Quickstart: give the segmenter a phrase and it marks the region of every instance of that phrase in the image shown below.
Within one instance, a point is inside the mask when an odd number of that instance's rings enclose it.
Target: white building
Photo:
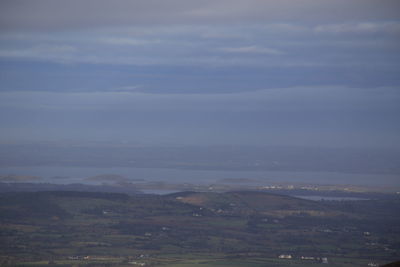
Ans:
[[[292,259],[292,256],[290,255],[282,254],[281,256],[280,254],[278,258],[281,259]]]

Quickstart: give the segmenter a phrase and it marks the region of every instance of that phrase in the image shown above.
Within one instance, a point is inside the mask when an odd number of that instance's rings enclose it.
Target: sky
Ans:
[[[396,0],[279,0],[209,0],[86,0],[1,0],[0,8],[0,142],[50,141],[55,142],[73,141],[126,142],[154,145],[242,145],[400,148],[400,3]]]

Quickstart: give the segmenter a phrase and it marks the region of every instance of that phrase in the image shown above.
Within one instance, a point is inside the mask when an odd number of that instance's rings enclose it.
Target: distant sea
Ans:
[[[374,186],[400,186],[400,175],[376,174],[342,173],[332,172],[297,172],[275,171],[231,171],[209,170],[197,170],[154,168],[134,168],[118,167],[114,168],[82,167],[42,166],[28,166],[26,167],[0,167],[0,175],[15,175],[38,176],[42,178],[37,182],[46,182],[60,184],[82,183],[89,184],[102,183],[100,182],[87,181],[85,178],[98,175],[111,174],[121,175],[135,182],[139,180],[143,180],[143,182],[152,182],[159,181],[169,183],[213,184],[223,179],[244,179],[251,182],[251,185],[262,185],[272,183],[296,183],[319,184],[344,184]]]

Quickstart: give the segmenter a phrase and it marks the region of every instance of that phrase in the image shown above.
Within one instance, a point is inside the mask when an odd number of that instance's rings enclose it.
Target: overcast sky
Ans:
[[[1,0],[0,8],[0,142],[87,140],[93,141],[130,142],[144,144],[225,144],[390,147],[400,148],[400,1],[378,0],[282,0],[278,1],[256,0],[130,0],[86,0]]]

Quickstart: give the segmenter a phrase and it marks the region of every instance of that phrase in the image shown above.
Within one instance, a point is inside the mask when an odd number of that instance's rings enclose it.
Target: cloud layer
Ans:
[[[399,117],[400,113],[400,5],[397,0],[284,0],[280,1],[240,0],[145,0],[106,0],[69,1],[57,0],[5,0],[0,2],[0,122],[2,126],[0,140],[21,139],[47,140],[76,139],[128,140],[161,144],[166,143],[260,144],[350,146],[395,146],[400,143]]]
[[[34,30],[86,28],[112,26],[156,24],[231,23],[285,21],[308,22],[333,22],[367,20],[399,20],[399,3],[395,0],[339,0],[331,1],[309,0],[295,0],[268,1],[250,0],[246,1],[236,0],[205,0],[201,1],[189,0],[148,0],[144,1],[138,0],[117,0],[112,2],[105,0],[90,0],[84,1],[72,0],[68,1],[58,0],[39,0],[35,1],[23,0],[6,0],[1,3],[0,24],[3,29],[30,29]]]

